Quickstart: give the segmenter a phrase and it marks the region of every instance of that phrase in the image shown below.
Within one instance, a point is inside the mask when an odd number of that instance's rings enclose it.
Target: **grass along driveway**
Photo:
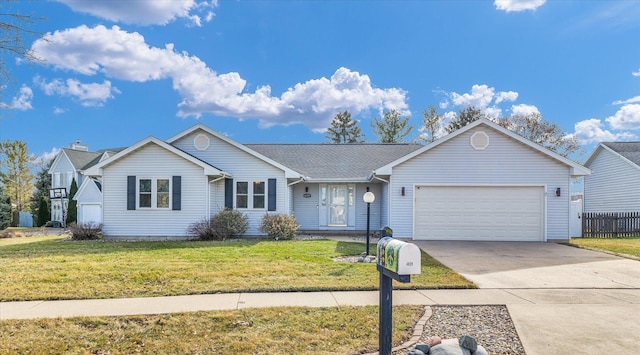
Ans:
[[[577,246],[591,249],[604,251],[616,254],[632,256],[630,257],[640,260],[640,238],[585,238],[572,238],[569,244]]]
[[[357,255],[364,251],[364,244],[329,240],[297,241],[258,241],[236,240],[218,242],[71,242],[62,237],[29,237],[27,238],[0,239],[0,301],[72,299],[138,297],[197,294],[224,292],[361,290],[377,290],[379,279],[375,264],[334,262],[333,257]],[[422,274],[413,276],[410,284],[395,283],[395,288],[475,288],[474,284],[423,253],[422,258]]]

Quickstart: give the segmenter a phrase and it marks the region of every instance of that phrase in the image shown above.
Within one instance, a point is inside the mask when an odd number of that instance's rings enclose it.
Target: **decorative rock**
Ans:
[[[444,339],[441,344],[431,347],[429,355],[471,355],[471,353],[468,349],[461,347],[458,343],[458,339]]]
[[[414,349],[410,351],[408,355],[424,355],[427,353],[424,353],[424,352],[417,349]]]
[[[425,354],[428,354],[430,350],[430,345],[423,343],[419,343],[415,345],[415,349],[421,351]]]
[[[478,345],[477,348],[478,349],[471,354],[473,355],[488,355],[488,353],[485,348],[480,345]]]
[[[433,336],[426,340],[426,343],[431,347],[435,346],[436,345],[441,344],[442,340],[441,337],[437,336]]]
[[[364,262],[365,260],[366,259],[362,256],[361,255],[358,259],[358,262]]]
[[[474,338],[470,336],[464,335],[459,338],[459,344],[460,346],[469,350],[473,353],[477,350],[477,342]]]

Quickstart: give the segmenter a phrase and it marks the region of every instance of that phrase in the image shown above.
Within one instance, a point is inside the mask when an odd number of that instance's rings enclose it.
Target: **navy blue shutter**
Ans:
[[[225,208],[232,209],[233,209],[233,179],[227,178],[225,178]]]
[[[127,210],[135,210],[136,208],[136,176],[127,176]]]
[[[181,210],[181,176],[173,176],[172,179],[173,180],[172,185],[172,210]]]
[[[268,211],[276,211],[276,179],[268,179]]]

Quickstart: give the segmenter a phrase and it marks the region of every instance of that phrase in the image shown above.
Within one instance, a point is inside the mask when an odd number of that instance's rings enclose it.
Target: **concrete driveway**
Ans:
[[[634,354],[638,352],[640,328],[640,262],[603,253],[585,250],[553,243],[413,241],[430,255],[475,283],[482,289],[495,289],[519,298],[524,302],[505,302],[527,354]]]
[[[457,242],[435,241],[412,241],[433,257],[475,283],[481,288],[633,288],[640,288],[640,262],[619,257],[604,253],[586,250],[555,243],[511,242]]]

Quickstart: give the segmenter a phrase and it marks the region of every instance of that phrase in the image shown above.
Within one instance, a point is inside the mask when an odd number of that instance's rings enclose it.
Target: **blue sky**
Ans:
[[[78,138],[92,150],[130,145],[151,135],[165,140],[200,121],[242,143],[302,142],[311,143],[326,141],[324,131],[337,111],[349,110],[371,142],[376,139],[370,128],[371,120],[385,110],[396,109],[410,116],[416,138],[424,109],[435,104],[445,118],[471,104],[494,117],[536,111],[580,139],[585,152],[583,160],[598,141],[639,140],[640,132],[640,1],[555,1],[551,0],[441,1],[252,1],[144,0],[122,1],[41,0],[2,4],[4,12],[18,12],[46,18],[32,28],[41,34],[27,39],[27,44],[41,60],[38,64],[11,59],[8,63],[15,81],[0,90],[0,139],[25,140],[33,156],[49,157]]]

